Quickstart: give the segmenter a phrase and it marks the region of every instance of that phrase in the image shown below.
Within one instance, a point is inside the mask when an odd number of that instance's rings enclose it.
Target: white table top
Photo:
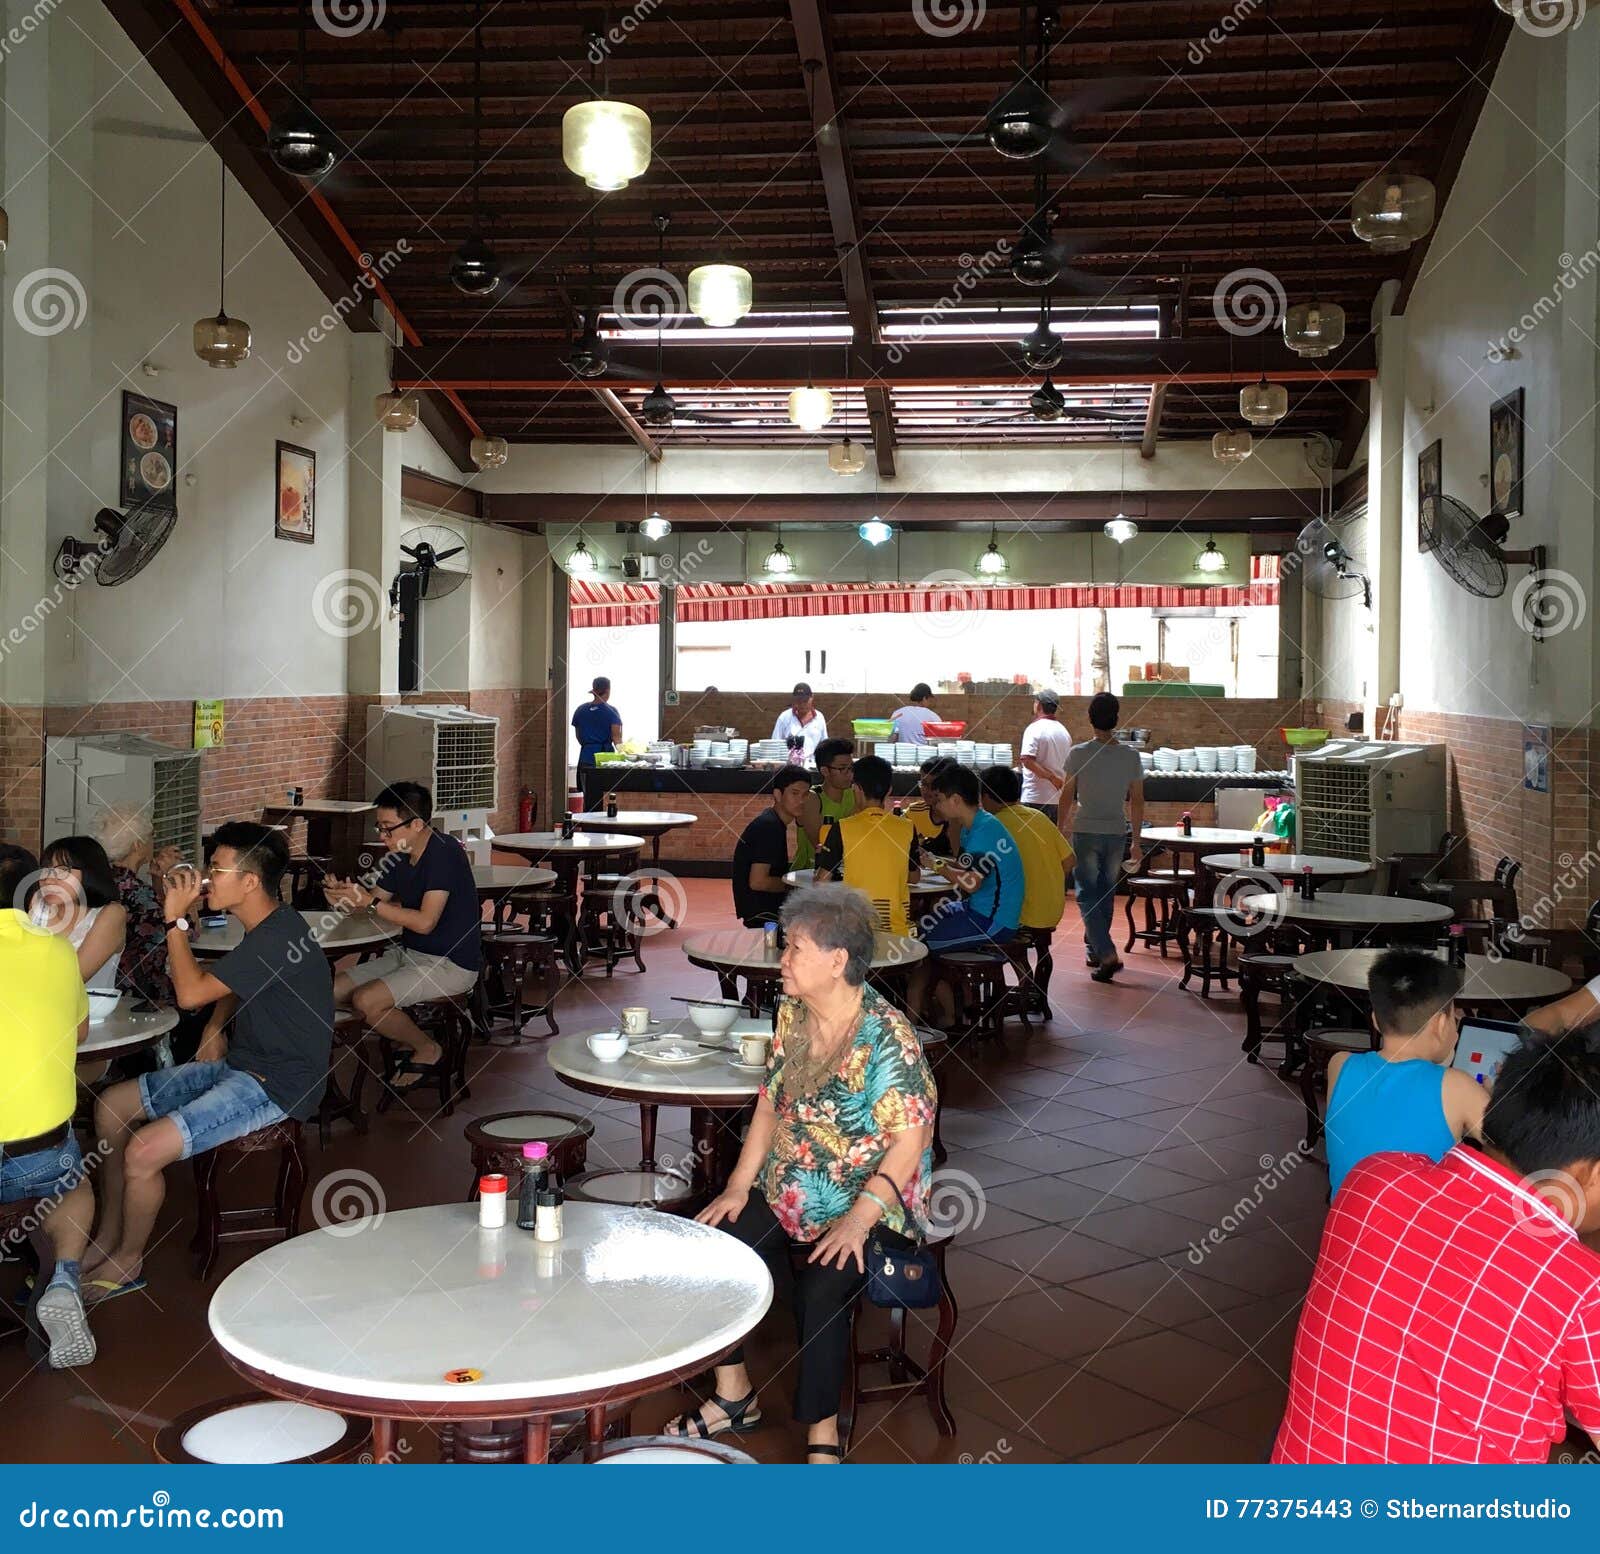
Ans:
[[[1528,1002],[1557,997],[1571,988],[1571,979],[1557,970],[1526,962],[1469,954],[1460,999],[1470,1002]],[[1365,991],[1370,967],[1383,950],[1367,948],[1316,952],[1296,957],[1295,972],[1307,978],[1349,990]]]
[[[556,1037],[548,1049],[550,1067],[565,1080],[574,1081],[591,1090],[602,1087],[622,1099],[637,1094],[674,1094],[686,1097],[715,1097],[736,1104],[755,1098],[765,1073],[733,1067],[732,1060],[738,1056],[733,1044],[740,1033],[772,1035],[770,1019],[741,1017],[727,1034],[719,1036],[701,1034],[687,1019],[653,1025],[647,1037],[630,1038],[630,1050],[617,1060],[607,1062],[596,1058],[586,1045],[589,1032]],[[633,1047],[668,1036],[687,1045],[697,1042],[730,1043],[728,1052],[704,1051],[694,1063],[667,1065],[638,1056]]]
[[[1310,903],[1303,901],[1296,892],[1280,892],[1242,898],[1238,904],[1251,906],[1267,916],[1334,925],[1395,926],[1447,923],[1453,916],[1450,906],[1410,899],[1350,892],[1317,894]]]
[[[379,920],[368,910],[340,915],[331,906],[316,910],[303,910],[300,914],[306,923],[311,940],[332,957],[383,944],[397,938],[401,930]],[[239,945],[244,935],[243,927],[236,918],[230,917],[225,927],[203,929],[191,938],[192,951],[197,957],[218,956],[229,952]]]
[[[570,838],[562,838],[559,831],[498,834],[492,840],[492,847],[537,857],[588,852],[612,852],[644,847],[648,838],[635,835],[614,833],[598,834],[577,834]]]
[[[126,994],[107,1020],[90,1023],[86,1038],[77,1048],[77,1061],[102,1059],[110,1055],[122,1055],[152,1044],[173,1030],[179,1022],[178,1011],[161,1008],[152,1012],[135,1013],[130,1010],[131,997]]]
[[[1299,877],[1307,866],[1311,867],[1314,877],[1328,879],[1357,877],[1371,872],[1372,865],[1366,862],[1323,855],[1288,853],[1273,853],[1269,851],[1257,872],[1264,872],[1284,878]],[[1220,872],[1248,870],[1255,867],[1239,852],[1207,854],[1200,860],[1206,868]],[[1248,854],[1250,844],[1246,843],[1240,851]]]
[[[281,803],[264,805],[264,811],[289,814],[302,813],[313,813],[327,815],[353,815],[374,812],[377,806],[371,801],[356,801],[321,798],[309,798],[298,804]]]
[[[761,969],[777,972],[778,960],[768,958],[765,947],[765,935],[761,929],[741,927],[700,935],[686,941],[683,947],[689,960],[732,971]],[[928,951],[923,942],[911,937],[880,933],[876,937],[871,970],[889,970],[908,966],[926,958]]]
[[[442,1204],[339,1223],[267,1248],[226,1277],[208,1308],[211,1332],[229,1357],[286,1384],[377,1402],[515,1402],[531,1413],[556,1400],[654,1380],[691,1370],[739,1340],[759,1322],[772,1301],[772,1279],[758,1256],[726,1233],[673,1214],[568,1201],[560,1243],[540,1243],[513,1223],[499,1231],[480,1231],[476,1204]],[[471,1366],[483,1374],[475,1383],[448,1384],[444,1373]]]
[[[615,817],[607,816],[604,811],[579,813],[572,816],[575,825],[597,829],[628,829],[634,827],[645,827],[655,830],[666,830],[696,823],[699,816],[682,812],[621,809]]]
[[[559,878],[554,870],[534,866],[526,867],[499,865],[475,865],[472,872],[479,894],[498,894],[515,890],[541,888],[552,884]]]
[[[918,880],[910,882],[908,890],[912,897],[948,894],[957,889],[954,885],[935,874],[925,872]],[[815,869],[806,868],[790,871],[783,876],[784,882],[792,886],[807,886],[814,882]]]
[[[1176,848],[1195,848],[1204,847],[1240,849],[1249,847],[1259,833],[1245,830],[1193,826],[1191,834],[1186,836],[1180,826],[1145,828],[1137,839],[1148,844],[1157,843]]]

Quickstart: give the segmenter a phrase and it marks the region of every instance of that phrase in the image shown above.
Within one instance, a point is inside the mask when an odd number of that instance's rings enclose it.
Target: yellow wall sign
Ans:
[[[225,720],[223,699],[210,700],[197,700],[194,704],[194,733],[193,746],[196,750],[224,746],[224,732]]]

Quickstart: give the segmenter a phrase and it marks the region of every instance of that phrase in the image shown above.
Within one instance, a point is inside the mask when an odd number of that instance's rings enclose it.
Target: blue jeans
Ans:
[[[1116,955],[1111,933],[1116,888],[1126,848],[1127,833],[1080,833],[1073,833],[1072,842],[1075,855],[1074,878],[1088,951],[1096,961],[1103,961]]]
[[[73,1189],[83,1177],[81,1153],[76,1137],[69,1129],[66,1139],[59,1146],[19,1156],[0,1153],[0,1203],[10,1203],[29,1198],[60,1198]]]
[[[1013,936],[1013,930],[1005,927],[990,927],[965,901],[943,903],[924,914],[918,921],[923,941],[931,952],[1004,943]]]
[[[224,1062],[196,1062],[146,1073],[138,1079],[142,1107],[149,1120],[170,1116],[183,1138],[181,1159],[186,1159],[285,1119],[286,1113],[271,1101],[259,1080],[249,1073],[231,1068]]]

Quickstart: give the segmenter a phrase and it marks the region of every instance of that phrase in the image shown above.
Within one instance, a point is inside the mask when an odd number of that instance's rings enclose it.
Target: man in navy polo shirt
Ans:
[[[620,716],[609,702],[611,686],[609,678],[598,675],[591,684],[592,701],[575,710],[571,721],[579,742],[578,768],[594,767],[596,753],[614,751],[623,736]]]

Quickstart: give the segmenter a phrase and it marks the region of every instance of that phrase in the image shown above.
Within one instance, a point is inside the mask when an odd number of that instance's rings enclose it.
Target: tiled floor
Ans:
[[[1242,1059],[1237,999],[1176,990],[1177,961],[1136,951],[1115,986],[1093,984],[1082,969],[1081,934],[1072,912],[1057,937],[1053,1019],[1027,1035],[1011,1021],[1003,1048],[952,1057],[944,1073],[945,1201],[963,1223],[948,1268],[962,1314],[948,1384],[958,1435],[941,1439],[920,1400],[863,1410],[854,1454],[870,1461],[1260,1461],[1279,1419],[1297,1314],[1320,1234],[1327,1177],[1318,1163],[1274,1164],[1295,1149],[1303,1122],[1298,1093]],[[7,1460],[146,1461],[153,1430],[191,1405],[244,1390],[209,1340],[204,1317],[210,1290],[242,1254],[226,1251],[210,1288],[191,1279],[185,1249],[193,1218],[190,1179],[175,1170],[144,1292],[103,1306],[94,1319],[101,1357],[81,1372],[29,1372],[16,1342],[0,1345],[0,1456]],[[542,1100],[596,1117],[591,1165],[637,1160],[636,1113],[567,1090],[533,1047],[474,1050],[471,1100],[449,1120],[389,1113],[363,1139],[341,1126],[325,1154],[312,1149],[307,1224],[321,1183],[353,1170],[372,1174],[392,1209],[457,1198],[468,1172],[461,1131],[466,1118]],[[683,934],[728,924],[726,883],[689,880],[685,926],[647,943],[647,971],[592,977],[561,1000],[562,1031],[593,1029],[623,1003],[646,1002],[667,1013],[672,992],[710,991],[710,975],[688,967],[677,948]],[[799,1460],[800,1435],[788,1420],[788,1321],[772,1316],[753,1349],[768,1421],[740,1444],[764,1461]],[[686,1113],[662,1112],[661,1154],[687,1152]],[[682,1405],[665,1394],[636,1407],[635,1428],[653,1428]],[[426,1429],[404,1434],[415,1460],[432,1460],[435,1445]],[[1203,1245],[1227,1215],[1228,1234]]]

